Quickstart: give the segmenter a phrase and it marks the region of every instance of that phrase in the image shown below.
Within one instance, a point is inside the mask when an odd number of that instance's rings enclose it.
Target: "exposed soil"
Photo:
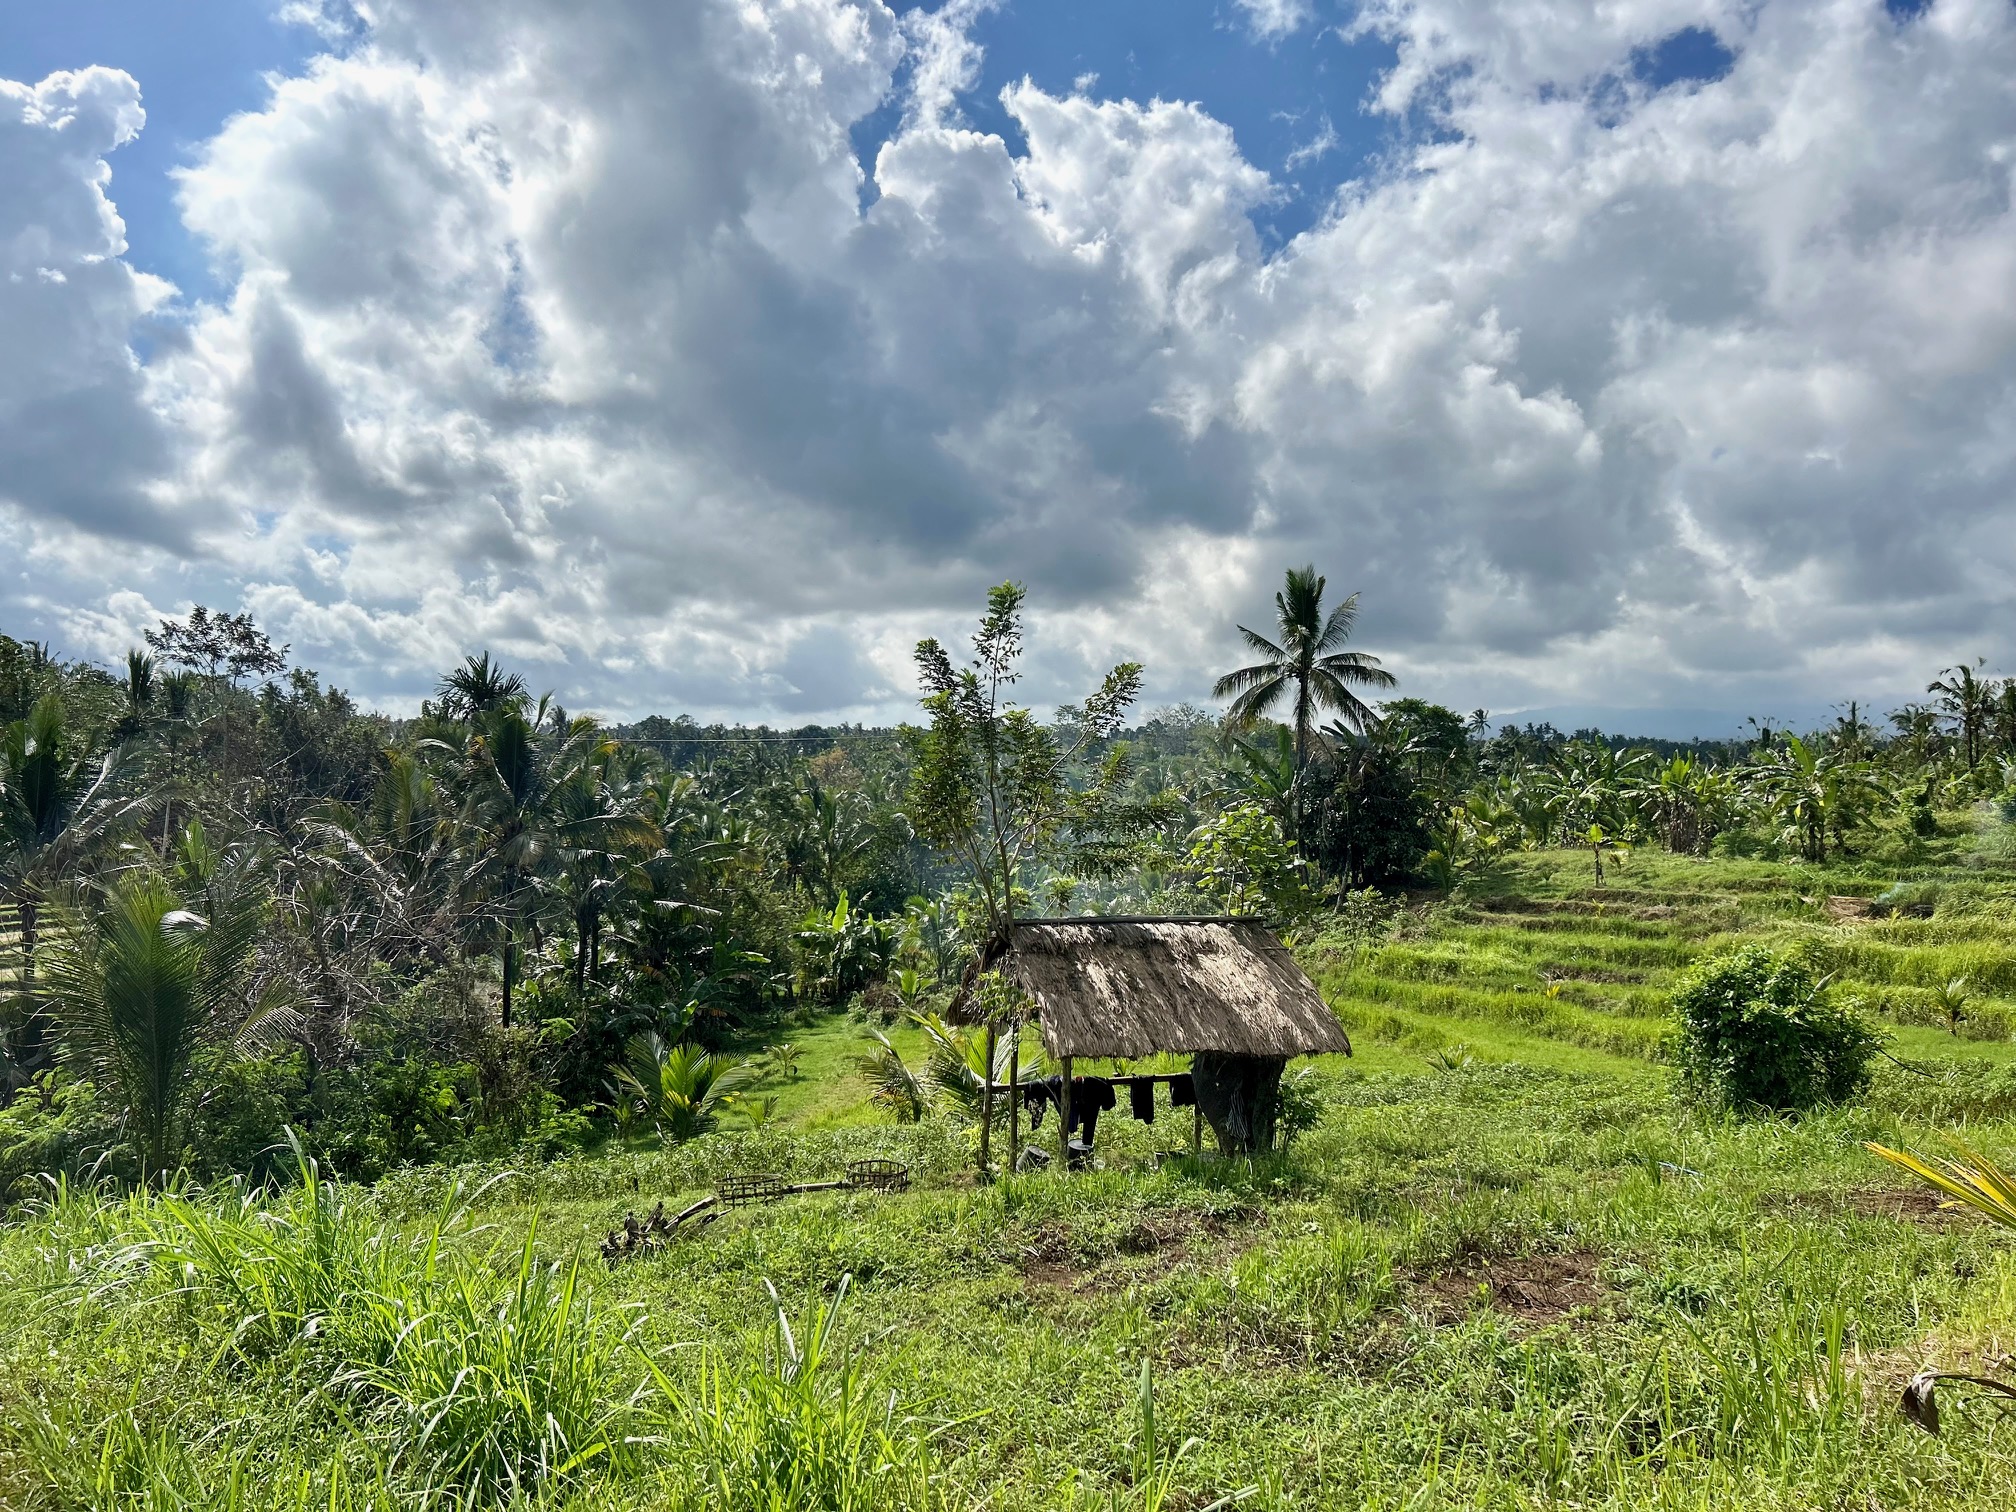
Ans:
[[[1177,1211],[1138,1215],[1118,1236],[1111,1253],[1084,1255],[1066,1225],[1048,1222],[1037,1227],[1022,1250],[1020,1268],[1029,1287],[1078,1294],[1112,1292],[1166,1275],[1190,1259],[1209,1260],[1240,1242],[1236,1230],[1250,1224],[1255,1215],[1234,1214],[1231,1218]]]
[[[1828,1215],[1852,1213],[1862,1216],[1881,1216],[1939,1229],[1969,1225],[1981,1221],[1978,1215],[1962,1207],[1947,1207],[1945,1198],[1927,1187],[1904,1188],[1864,1188],[1844,1192],[1772,1193],[1759,1202],[1766,1211]]]
[[[1611,1290],[1599,1279],[1600,1257],[1586,1250],[1565,1253],[1493,1258],[1421,1278],[1416,1287],[1436,1321],[1452,1322],[1482,1306],[1538,1327],[1602,1305]]]
[[[1948,1207],[1940,1194],[1926,1188],[1899,1188],[1895,1189],[1860,1189],[1848,1194],[1847,1206],[1857,1213],[1867,1216],[1884,1216],[1941,1228],[1972,1224],[1981,1221],[1979,1215],[1963,1207]]]

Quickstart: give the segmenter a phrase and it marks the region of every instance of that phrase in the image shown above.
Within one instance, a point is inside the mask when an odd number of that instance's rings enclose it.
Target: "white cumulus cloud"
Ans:
[[[1398,52],[1370,105],[1400,122],[1396,146],[1291,243],[1269,254],[1251,220],[1283,191],[1198,104],[1005,89],[1015,144],[969,124],[979,0],[901,18],[877,0],[621,0],[570,12],[537,0],[387,0],[364,28],[316,9],[334,49],[204,146],[181,182],[184,216],[228,278],[226,299],[188,312],[127,267],[104,162],[142,123],[135,81],[103,69],[0,88],[0,338],[33,358],[0,377],[0,539],[35,557],[34,582],[0,581],[0,612],[25,612],[100,650],[190,598],[248,603],[305,656],[373,697],[411,699],[460,651],[489,645],[589,707],[881,717],[906,699],[909,641],[963,624],[987,582],[1025,578],[1043,615],[1041,678],[1061,691],[1123,653],[1148,660],[1156,697],[1199,695],[1286,565],[1310,559],[1366,598],[1360,633],[1420,690],[1461,703],[1709,703],[1908,688],[1927,666],[1977,651],[2009,658],[2016,474],[2016,12],[2003,0],[1944,0],[1901,22],[1873,1],[1411,0],[1367,6],[1356,26]],[[1645,60],[1692,27],[1726,50],[1720,76],[1663,81]],[[891,103],[902,125],[864,162],[849,130]],[[1261,33],[1292,31],[1306,7],[1248,5]]]

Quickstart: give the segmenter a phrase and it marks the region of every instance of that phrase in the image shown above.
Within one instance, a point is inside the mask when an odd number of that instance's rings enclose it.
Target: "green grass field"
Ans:
[[[1287,1156],[1254,1163],[1154,1159],[1188,1144],[1186,1119],[1101,1121],[1101,1171],[972,1184],[969,1130],[891,1125],[866,1101],[860,1025],[834,1016],[786,1032],[802,1053],[770,1125],[671,1149],[584,1156],[517,1171],[404,1171],[372,1190],[227,1201],[64,1196],[0,1234],[0,1506],[26,1508],[476,1506],[1092,1509],[1521,1507],[1844,1508],[2007,1506],[2016,1498],[2016,1435],[1986,1403],[1948,1394],[1940,1437],[1906,1424],[1894,1398],[1919,1366],[1997,1371],[2016,1344],[2016,1236],[1947,1212],[1860,1148],[1863,1140],[1922,1146],[1956,1125],[1998,1155],[2016,1155],[2016,877],[1953,867],[1932,916],[1836,920],[1829,896],[1873,897],[1893,880],[1874,871],[1639,855],[1598,890],[1585,855],[1518,856],[1453,902],[1415,905],[1375,939],[1313,929],[1296,947],[1351,1029],[1358,1055],[1319,1062],[1326,1114]],[[1754,938],[1803,954],[1891,1034],[1890,1055],[1864,1103],[1799,1121],[1729,1121],[1680,1106],[1656,1057],[1670,983],[1694,959]],[[918,1185],[900,1197],[818,1193],[732,1214],[659,1254],[605,1270],[592,1243],[628,1209],[681,1203],[737,1169],[820,1177],[865,1153],[906,1159]],[[1962,974],[1972,983],[1965,1020],[1934,1018],[1935,989]]]

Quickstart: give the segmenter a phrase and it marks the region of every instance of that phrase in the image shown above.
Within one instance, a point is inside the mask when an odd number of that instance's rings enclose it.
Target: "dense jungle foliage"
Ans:
[[[325,1170],[368,1180],[410,1163],[556,1152],[663,1134],[663,1095],[695,1103],[682,1132],[765,1117],[760,1090],[685,1085],[702,1050],[729,1064],[806,1016],[845,1005],[875,1024],[935,1011],[1001,913],[1259,913],[1292,930],[1380,891],[1456,893],[1523,848],[1579,846],[1599,883],[1639,845],[1690,855],[1911,864],[1951,850],[1939,817],[1971,827],[1984,856],[2016,830],[2016,683],[1953,668],[1879,728],[1851,704],[1831,728],[1686,747],[1490,722],[1405,696],[1367,706],[1346,686],[1391,683],[1374,658],[1340,650],[1356,600],[1324,614],[1321,578],[1291,572],[1275,641],[1244,631],[1263,661],[1224,680],[1236,718],[1181,705],[1126,723],[1132,686],[959,739],[1033,742],[1019,759],[1055,788],[999,877],[962,859],[946,731],[959,676],[943,653],[923,725],[899,729],[722,727],[659,717],[616,727],[572,712],[482,653],[449,670],[416,718],[376,715],[297,666],[245,616],[199,611],[162,624],[120,669],[55,660],[39,645],[0,637],[0,1183],[17,1198],[34,1172],[93,1168],[129,1180],[279,1171],[289,1129]],[[992,607],[977,661],[1008,668],[1020,649],[1019,592]],[[654,1044],[673,1093],[641,1098],[632,1062]]]

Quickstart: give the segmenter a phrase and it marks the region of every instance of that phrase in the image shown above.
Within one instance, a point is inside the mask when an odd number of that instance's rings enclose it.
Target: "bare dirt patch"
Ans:
[[[1845,1192],[1773,1193],[1758,1204],[1767,1211],[1790,1215],[1840,1216],[1847,1214],[1868,1217],[1885,1217],[1938,1230],[1966,1226],[1981,1221],[1978,1215],[1962,1207],[1948,1207],[1945,1199],[1931,1189],[1915,1188],[1863,1188]]]
[[[1482,1306],[1536,1327],[1600,1308],[1612,1294],[1599,1275],[1600,1257],[1588,1250],[1517,1257],[1496,1257],[1421,1278],[1416,1291],[1427,1303],[1429,1313],[1439,1322],[1453,1322]]]
[[[1970,1225],[1982,1221],[1979,1215],[1963,1207],[1948,1206],[1946,1200],[1934,1191],[1920,1188],[1862,1189],[1848,1194],[1846,1206],[1864,1216],[1885,1216],[1937,1228]]]
[[[1022,1248],[1019,1266],[1030,1289],[1077,1294],[1112,1292],[1158,1279],[1189,1261],[1208,1263],[1237,1245],[1239,1229],[1251,1226],[1253,1217],[1234,1213],[1231,1217],[1183,1212],[1162,1212],[1137,1215],[1111,1241],[1111,1249],[1089,1250],[1067,1225],[1052,1222],[1039,1225]]]

